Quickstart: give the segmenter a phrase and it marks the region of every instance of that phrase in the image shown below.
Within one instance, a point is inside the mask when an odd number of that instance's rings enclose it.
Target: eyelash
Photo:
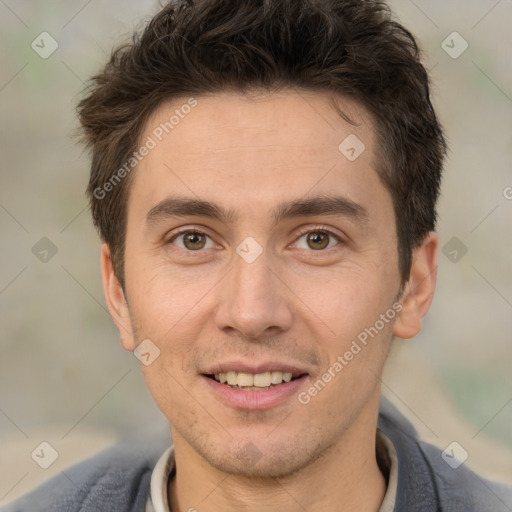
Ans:
[[[318,233],[322,233],[327,234],[330,238],[334,238],[338,243],[343,243],[343,240],[341,236],[332,232],[331,230],[321,225],[318,225],[312,228],[310,227],[300,229],[297,237],[294,243],[295,243],[301,238],[305,235],[309,234]],[[195,233],[200,235],[204,235],[211,239],[211,237],[206,233],[195,228],[186,228],[174,233],[173,233],[171,237],[167,242],[167,244],[171,244],[181,235],[189,233]],[[311,248],[311,252],[325,252],[333,248],[323,249],[316,251]],[[184,249],[190,253],[198,252],[203,252],[201,249],[196,251],[188,250]]]
[[[309,234],[318,233],[323,233],[327,235],[330,239],[333,238],[339,243],[335,245],[338,245],[343,242],[341,236],[333,232],[329,229],[320,225],[318,225],[313,228],[309,227],[300,229],[299,231],[299,235],[294,243],[298,243],[296,242],[305,235]],[[335,247],[329,247],[331,248],[314,251],[312,248],[311,252],[321,253],[322,252],[326,252]]]

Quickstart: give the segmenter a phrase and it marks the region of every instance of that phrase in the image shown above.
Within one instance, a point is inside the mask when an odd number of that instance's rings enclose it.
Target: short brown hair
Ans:
[[[102,238],[110,247],[116,275],[124,286],[124,247],[130,174],[112,186],[104,187],[133,156],[148,117],[162,102],[189,95],[195,96],[229,90],[244,92],[256,89],[275,91],[286,87],[338,93],[357,99],[373,117],[378,141],[379,159],[376,170],[392,197],[396,219],[399,267],[403,284],[409,277],[412,251],[436,225],[436,209],[446,145],[441,128],[430,100],[428,75],[420,60],[420,52],[412,34],[392,18],[385,2],[367,0],[176,0],[163,7],[142,30],[134,35],[131,42],[116,49],[102,72],[92,78],[86,96],[77,106],[86,146],[92,149],[92,166],[88,190],[94,222]],[[98,198],[98,190],[109,192]]]

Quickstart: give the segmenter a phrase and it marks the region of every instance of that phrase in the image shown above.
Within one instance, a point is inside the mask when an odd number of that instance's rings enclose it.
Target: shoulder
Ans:
[[[439,496],[439,500],[443,510],[450,511],[501,512],[510,512],[512,508],[512,486],[491,481],[477,474],[455,459],[454,451],[447,452],[427,443],[420,442],[419,446],[426,460],[430,466]]]
[[[149,488],[152,470],[161,454],[171,445],[170,434],[162,432],[155,435],[141,436],[136,439],[126,439],[95,456],[65,470],[28,494],[2,508],[0,512],[44,512],[48,511],[85,512],[101,510],[111,510],[133,512],[144,511]]]
[[[463,464],[455,463],[454,454],[444,452],[437,447],[419,440],[416,431],[409,421],[388,401],[382,399],[379,417],[379,428],[390,438],[397,452],[398,464],[398,483],[396,512],[436,510],[450,512],[510,512],[512,508],[512,487],[487,480],[469,469]]]

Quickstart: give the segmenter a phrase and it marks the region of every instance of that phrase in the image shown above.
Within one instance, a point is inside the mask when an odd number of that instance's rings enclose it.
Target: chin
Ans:
[[[227,474],[248,478],[271,479],[283,479],[291,476],[310,465],[322,455],[323,451],[319,446],[306,446],[301,443],[294,443],[289,439],[287,444],[268,443],[260,448],[250,441],[241,444],[241,448],[237,450],[222,450],[206,453],[202,450],[198,450],[201,456],[214,468]]]

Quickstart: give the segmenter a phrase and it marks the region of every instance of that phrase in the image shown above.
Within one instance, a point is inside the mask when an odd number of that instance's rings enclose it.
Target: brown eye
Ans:
[[[186,248],[190,250],[196,250],[201,249],[205,246],[206,242],[206,236],[203,234],[195,232],[187,232],[183,234],[183,243]]]
[[[295,247],[302,250],[315,251],[320,251],[327,250],[342,244],[340,237],[328,230],[317,228],[309,231],[303,230],[301,235],[295,243]]]
[[[329,234],[322,232],[315,232],[307,234],[306,238],[308,246],[309,247],[314,250],[318,250],[325,249],[329,244]]]
[[[188,251],[199,251],[203,249],[207,249],[212,248],[214,244],[210,237],[204,233],[196,231],[189,230],[187,231],[183,231],[174,235],[174,237],[168,242],[174,245],[181,249]]]

